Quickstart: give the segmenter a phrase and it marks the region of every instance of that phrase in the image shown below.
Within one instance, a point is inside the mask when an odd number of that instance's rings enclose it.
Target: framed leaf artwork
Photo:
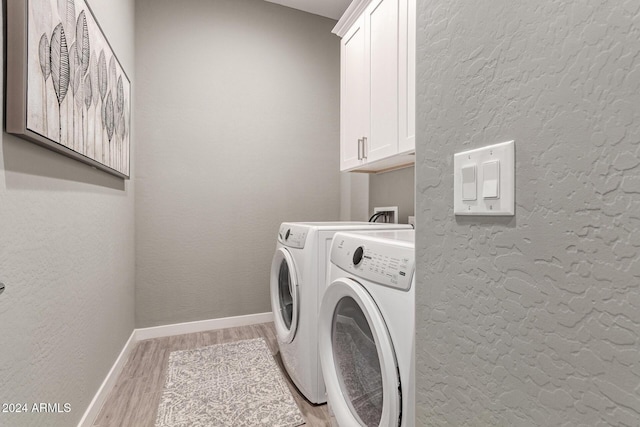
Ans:
[[[120,177],[130,178],[130,146],[131,84],[88,4],[83,0],[7,0],[7,52],[6,131]]]

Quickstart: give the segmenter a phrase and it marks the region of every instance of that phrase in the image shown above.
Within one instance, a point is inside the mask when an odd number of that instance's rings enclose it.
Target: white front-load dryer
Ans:
[[[272,262],[270,283],[272,309],[281,358],[289,376],[299,390],[311,403],[318,404],[326,402],[325,386],[318,356],[317,322],[319,306],[326,286],[329,254],[333,237],[338,231],[356,231],[363,232],[396,229],[411,229],[411,225],[401,224],[358,222],[299,222],[280,224],[276,249]]]
[[[415,423],[414,373],[415,293],[414,271],[415,267],[414,231],[391,231],[365,235],[354,233],[336,233],[330,255],[329,279],[330,283],[324,294],[319,315],[319,352],[333,424],[342,427],[413,427]]]

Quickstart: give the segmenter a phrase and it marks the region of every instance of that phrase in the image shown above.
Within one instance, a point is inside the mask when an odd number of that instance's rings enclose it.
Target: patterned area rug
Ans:
[[[189,350],[175,351],[170,354],[164,389],[159,407],[155,427],[247,426],[292,427],[304,424],[304,420],[263,338],[253,339]]]

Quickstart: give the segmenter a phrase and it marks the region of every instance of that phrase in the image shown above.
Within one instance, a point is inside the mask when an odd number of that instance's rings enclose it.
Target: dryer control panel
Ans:
[[[331,262],[354,276],[382,285],[406,291],[410,289],[415,267],[414,245],[407,242],[370,238],[355,237],[351,235],[338,233],[334,238],[331,251]]]
[[[282,223],[279,230],[278,237],[278,241],[282,244],[294,248],[302,249],[304,248],[308,230],[308,228],[289,223]]]

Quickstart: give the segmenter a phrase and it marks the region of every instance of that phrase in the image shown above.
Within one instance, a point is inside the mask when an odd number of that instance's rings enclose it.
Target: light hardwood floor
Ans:
[[[169,354],[172,351],[189,349],[253,338],[264,337],[276,361],[280,367],[288,383],[292,394],[306,421],[306,426],[321,427],[330,425],[326,405],[313,405],[303,397],[292,383],[283,367],[279,352],[273,322],[254,325],[146,340],[137,343],[115,385],[108,397],[95,422],[93,427],[153,427],[163,389]]]

